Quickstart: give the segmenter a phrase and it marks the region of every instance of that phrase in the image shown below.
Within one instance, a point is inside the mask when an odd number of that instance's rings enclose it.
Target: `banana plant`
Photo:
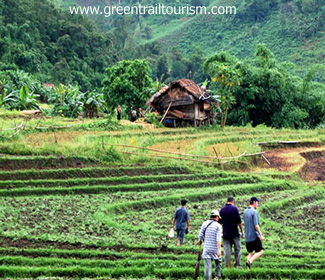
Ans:
[[[19,99],[13,92],[9,93],[8,93],[6,89],[0,88],[0,107],[6,108],[10,110],[14,108],[15,104],[17,103]]]
[[[26,85],[21,87],[21,89],[10,92],[9,91],[9,90],[4,88],[5,83],[2,81],[0,81],[0,107],[4,107],[10,110],[25,110],[34,109],[41,110],[39,106],[38,107],[37,95],[36,95],[29,91],[28,87]]]
[[[82,100],[83,104],[83,110],[87,118],[92,118],[97,117],[99,116],[99,112],[102,111],[102,112],[107,111],[106,102],[105,102],[103,93],[101,93],[94,91],[88,91],[83,94]]]
[[[56,88],[54,92],[50,94],[49,103],[54,104],[54,105],[51,111],[51,115],[60,115],[63,117],[69,117],[73,118],[78,116],[81,111],[83,105],[82,98],[82,94],[79,90],[78,87],[74,87],[70,85],[66,86],[61,84],[60,86]]]
[[[14,107],[18,110],[31,110],[29,109],[41,110],[38,104],[38,100],[37,99],[38,95],[34,94],[34,93],[29,91],[29,88],[25,85],[23,86],[22,86],[18,94],[18,91],[15,92],[16,96],[18,96],[18,100]]]

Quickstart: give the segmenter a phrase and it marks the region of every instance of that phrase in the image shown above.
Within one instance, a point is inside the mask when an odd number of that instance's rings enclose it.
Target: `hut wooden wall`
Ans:
[[[195,103],[195,118],[198,119],[203,119],[207,118],[206,111],[205,113],[204,107],[204,103]]]

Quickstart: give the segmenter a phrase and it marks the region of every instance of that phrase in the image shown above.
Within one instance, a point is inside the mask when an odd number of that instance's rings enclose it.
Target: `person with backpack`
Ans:
[[[221,246],[222,228],[218,221],[219,221],[220,217],[218,210],[213,210],[210,215],[210,219],[206,221],[202,224],[201,229],[198,236],[198,244],[200,245],[204,242],[203,252],[202,259],[204,259],[204,280],[211,280],[212,272],[212,262],[214,261],[216,266],[215,271],[216,276],[213,280],[219,280],[221,277],[221,268],[222,264],[221,251]]]

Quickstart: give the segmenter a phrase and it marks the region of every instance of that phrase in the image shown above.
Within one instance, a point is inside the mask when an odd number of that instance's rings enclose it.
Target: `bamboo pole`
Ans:
[[[18,128],[16,127],[12,128],[6,128],[2,129],[4,128],[0,129],[0,131],[10,131],[15,130]]]
[[[270,145],[273,144],[297,144],[302,142],[300,141],[283,141],[273,140],[275,141],[263,142],[258,142],[257,144],[261,146],[264,146],[270,144]]]
[[[246,154],[246,151],[243,153],[237,156],[233,157],[220,157],[208,156],[204,156],[188,154],[178,153],[174,152],[166,151],[155,149],[143,147],[127,145],[125,144],[105,144],[107,145],[124,147],[128,147],[130,148],[146,150],[155,152],[162,153],[178,155],[185,156],[202,158],[213,159],[222,159],[226,160],[239,158],[242,157],[247,157],[260,155],[265,154],[265,152],[261,152],[252,154]]]
[[[227,143],[227,148],[231,156],[232,158],[233,156],[233,155]]]
[[[169,151],[165,151],[156,149],[148,148],[144,147],[134,146],[122,144],[106,144],[109,145],[116,146],[133,148],[137,149],[141,149],[150,151],[154,152],[170,154],[178,155],[192,157],[206,158],[211,159],[229,159],[238,158],[245,155],[246,152],[238,156],[232,158],[230,157],[219,157],[217,158],[213,156],[205,156],[188,154],[178,153]]]
[[[213,149],[216,155],[216,159],[217,157],[219,164],[220,162],[219,157],[217,152],[214,146]]]
[[[168,112],[172,104],[172,103],[171,101],[163,117],[160,122],[161,123],[162,123]]]
[[[38,127],[34,127],[30,126],[28,127],[32,127],[32,128],[37,130],[48,129],[61,129],[74,127],[82,124],[73,124],[75,125],[59,126],[50,126]]]
[[[266,153],[264,152],[257,152],[259,153],[247,154],[243,155],[243,157],[248,157],[260,155],[264,155]]]
[[[271,164],[265,156],[266,155],[262,155],[262,157],[267,163],[271,168]]]
[[[16,135],[21,131],[25,129],[26,126],[24,122],[21,123],[21,124],[15,127],[15,131],[16,129],[15,133],[8,137],[2,136],[0,135],[1,138],[6,139],[10,139],[14,137]]]
[[[23,122],[22,124],[15,127],[14,128],[2,129],[0,131],[6,131],[19,130],[19,131],[23,129],[30,128],[38,130],[40,130],[44,129],[44,130],[48,129],[52,130],[53,129],[60,129],[69,128],[80,125],[80,124],[69,125],[65,126],[48,126],[40,127],[36,126],[36,127],[29,125],[24,124],[22,127]],[[3,138],[5,138],[4,136]]]

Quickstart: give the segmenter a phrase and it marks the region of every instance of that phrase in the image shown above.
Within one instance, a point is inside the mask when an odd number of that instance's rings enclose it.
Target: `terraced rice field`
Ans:
[[[261,161],[257,165],[246,158],[242,163],[221,166],[167,159],[153,158],[154,152],[138,151],[139,155],[126,154],[121,161],[109,165],[87,159],[85,151],[74,154],[70,151],[64,158],[59,158],[54,147],[51,156],[42,155],[42,146],[47,144],[40,141],[31,157],[7,155],[0,159],[0,278],[33,278],[40,277],[110,279],[193,279],[197,255],[197,235],[202,222],[208,218],[211,210],[221,208],[229,195],[234,196],[236,205],[242,214],[251,196],[257,196],[261,201],[259,209],[262,231],[266,239],[264,243],[265,253],[253,266],[250,271],[222,268],[223,279],[325,279],[325,219],[325,196],[323,180],[307,183],[297,177],[303,165],[300,161],[289,164],[286,171],[279,172]],[[322,135],[314,131],[307,133],[303,131],[273,131],[236,129],[223,132],[185,129],[173,130],[161,129],[154,132],[126,132],[106,134],[105,144],[128,144],[131,136],[136,138],[137,145],[163,149],[173,152],[212,156],[214,146],[222,157],[227,157],[246,151],[250,153],[262,151],[256,142],[275,140],[294,140],[318,141],[320,154],[316,159],[322,161]],[[176,240],[166,238],[172,223],[172,217],[182,198],[186,198],[191,216],[190,232],[182,249],[176,246]],[[101,143],[101,135],[85,133],[82,137],[89,145]],[[117,152],[134,150],[127,148],[116,148]],[[243,242],[243,264],[246,255]],[[26,135],[21,142],[32,136]],[[291,148],[291,156],[296,150]],[[203,260],[201,271],[203,280]],[[38,138],[34,136],[33,145]],[[238,168],[244,163],[244,169]],[[28,151],[28,144],[23,148]]]

